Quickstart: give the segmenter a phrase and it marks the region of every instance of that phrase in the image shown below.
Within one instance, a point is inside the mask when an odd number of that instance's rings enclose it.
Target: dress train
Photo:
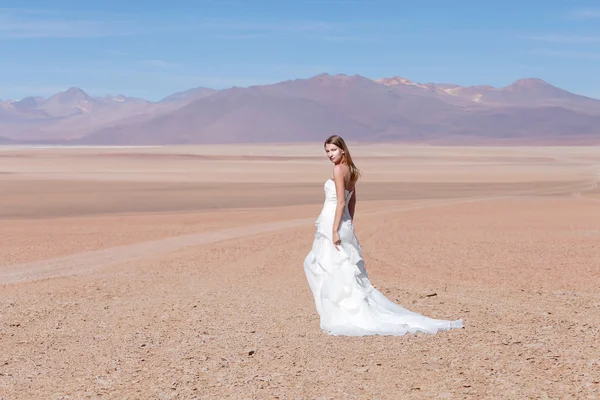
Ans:
[[[407,309],[389,300],[378,290],[373,287],[369,279],[362,256],[362,249],[356,237],[347,206],[353,192],[345,190],[345,206],[339,230],[341,244],[338,251],[333,244],[331,235],[337,200],[334,181],[330,179],[324,184],[325,200],[323,208],[315,224],[317,228],[312,246],[304,261],[305,274],[314,298],[316,309],[320,317],[320,328],[330,335],[356,336],[375,335],[391,335],[398,336],[410,333],[422,332],[433,334],[437,332],[463,327],[462,319],[450,320],[433,319]]]

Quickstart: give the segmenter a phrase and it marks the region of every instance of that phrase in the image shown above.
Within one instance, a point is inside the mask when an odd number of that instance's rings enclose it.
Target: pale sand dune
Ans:
[[[599,152],[593,148],[453,148],[382,146],[357,146],[353,156],[366,174],[359,187],[356,225],[373,285],[401,304],[436,318],[464,318],[465,329],[432,336],[333,338],[320,332],[312,298],[301,265],[309,249],[330,166],[319,151],[320,144],[287,146],[215,146],[159,148],[61,149],[16,149],[0,151],[0,282],[6,283],[0,293],[0,399],[63,398],[251,399],[260,398],[396,399],[401,398],[587,398],[599,395],[600,287],[600,225]]]

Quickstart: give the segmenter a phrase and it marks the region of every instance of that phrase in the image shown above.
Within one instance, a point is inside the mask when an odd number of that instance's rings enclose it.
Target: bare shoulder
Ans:
[[[340,163],[340,164],[335,165],[333,168],[333,180],[337,182],[342,183],[344,188],[345,188],[350,180],[350,170],[348,166]]]
[[[348,166],[340,163],[340,164],[335,165],[333,168],[333,175],[334,179],[337,177],[341,177],[345,182],[347,181],[349,176],[350,176],[350,170]]]

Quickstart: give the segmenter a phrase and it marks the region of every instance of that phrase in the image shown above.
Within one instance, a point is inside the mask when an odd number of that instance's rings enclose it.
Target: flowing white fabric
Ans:
[[[376,335],[392,335],[399,336],[408,333],[424,332],[433,334],[439,331],[463,327],[462,319],[451,321],[430,318],[408,310],[390,301],[370,283],[362,256],[362,249],[355,235],[352,221],[347,205],[354,192],[345,190],[345,206],[339,230],[341,244],[337,250],[332,242],[332,231],[337,201],[334,182],[329,178],[324,185],[325,201],[321,212],[316,221],[316,232],[312,247],[304,261],[304,270],[315,301],[316,309],[320,317],[320,326],[323,331],[331,335],[355,336]]]

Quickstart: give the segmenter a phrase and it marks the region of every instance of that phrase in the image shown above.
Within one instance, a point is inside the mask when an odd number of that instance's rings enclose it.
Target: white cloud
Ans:
[[[123,36],[137,33],[135,25],[128,21],[118,21],[102,20],[80,19],[73,18],[69,19],[42,12],[0,9],[0,39],[52,38],[98,37],[117,36]]]
[[[333,26],[329,23],[317,21],[291,22],[278,22],[274,23],[266,22],[252,22],[230,21],[208,21],[199,24],[202,28],[235,31],[251,31],[284,32],[305,32],[324,31],[332,29]]]
[[[166,69],[167,68],[173,68],[181,66],[179,64],[166,61],[158,59],[149,59],[147,60],[142,60],[140,61],[143,65],[151,67],[162,68]]]
[[[600,60],[600,52],[581,51],[559,50],[535,49],[530,52],[533,54],[561,58],[571,59],[594,60]]]
[[[356,34],[356,29],[349,33],[348,27],[334,23],[319,21],[291,21],[283,22],[247,21],[201,21],[189,29],[207,33],[211,37],[216,39],[235,40],[250,40],[269,37],[290,38],[299,38],[310,40],[343,43],[369,43],[376,42],[377,38],[367,34],[364,35]]]
[[[379,40],[374,37],[368,36],[346,35],[333,35],[329,36],[324,36],[322,39],[325,41],[339,43],[373,43]]]
[[[261,19],[243,20],[221,19],[198,19],[181,14],[178,19],[159,22],[144,20],[134,15],[120,16],[103,13],[88,12],[87,14],[75,13],[60,13],[50,10],[36,10],[0,8],[0,39],[55,38],[79,38],[112,37],[150,33],[159,31],[171,34],[204,34],[217,39],[238,40],[245,40],[268,37],[299,37],[311,40],[323,40],[343,42],[371,41],[353,32],[349,34],[348,28],[332,22],[315,20],[267,20]]]
[[[542,35],[528,35],[522,36],[522,38],[533,41],[537,41],[555,43],[600,43],[600,35],[582,35],[560,34],[544,34]]]
[[[239,34],[211,34],[210,36],[217,39],[234,40],[249,40],[264,37],[268,35],[263,34],[245,33],[241,33]]]
[[[573,10],[567,15],[572,19],[577,19],[581,20],[590,19],[600,19],[600,9],[575,9],[577,10]]]

